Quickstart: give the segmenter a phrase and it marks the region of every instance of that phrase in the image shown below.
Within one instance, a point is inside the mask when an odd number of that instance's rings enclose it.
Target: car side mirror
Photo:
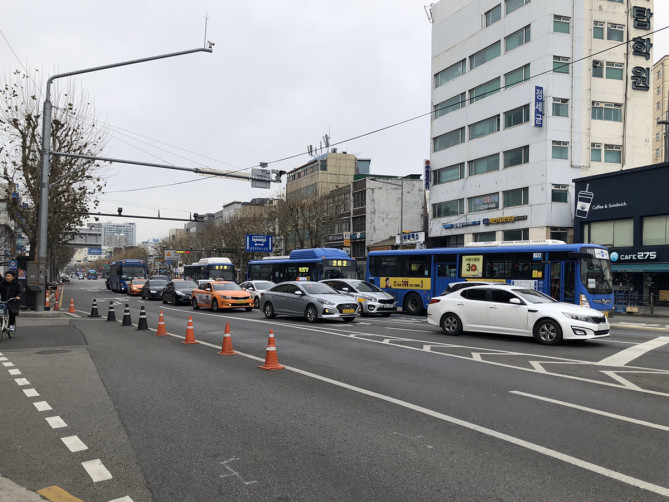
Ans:
[[[300,290],[296,290],[294,293],[294,294],[299,296],[303,295],[302,291]]]
[[[521,305],[522,303],[520,299],[516,298],[511,298],[509,301],[509,303],[517,305]]]
[[[347,287],[343,287],[342,286],[341,291],[345,292],[349,292],[349,288]]]

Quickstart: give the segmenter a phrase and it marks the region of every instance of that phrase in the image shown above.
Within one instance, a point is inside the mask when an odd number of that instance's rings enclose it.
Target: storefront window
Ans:
[[[629,247],[633,246],[633,219],[625,219],[623,220],[616,220],[600,222],[594,222],[587,224],[585,236],[586,236],[586,242],[607,246],[622,247]]]
[[[643,232],[642,243],[644,246],[655,245],[663,245],[667,244],[667,235],[669,235],[669,220],[666,215],[659,216],[645,217],[643,220]]]

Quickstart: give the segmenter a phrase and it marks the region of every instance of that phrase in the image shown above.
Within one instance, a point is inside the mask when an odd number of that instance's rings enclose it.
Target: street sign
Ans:
[[[177,259],[177,254],[175,250],[165,250],[164,255],[164,259],[167,260]]]
[[[273,248],[273,236],[269,235],[258,235],[246,234],[246,252],[272,252]]]
[[[100,248],[88,248],[88,255],[102,255],[102,249]]]
[[[9,260],[8,266],[9,268],[9,270],[16,271],[18,267],[17,262],[16,260]]]

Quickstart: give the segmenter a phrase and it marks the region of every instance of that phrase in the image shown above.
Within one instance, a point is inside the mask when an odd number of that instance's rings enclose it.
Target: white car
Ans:
[[[466,288],[443,296],[432,298],[427,308],[427,320],[429,324],[440,326],[446,335],[458,335],[465,331],[534,337],[539,343],[550,345],[558,344],[562,339],[585,340],[608,337],[610,328],[607,318],[602,312],[586,307],[557,301],[550,297],[533,289],[509,285],[487,285]]]
[[[271,281],[257,280],[252,280],[250,281],[246,281],[240,284],[240,287],[251,294],[254,300],[254,308],[259,308],[261,293],[275,285],[275,283]]]

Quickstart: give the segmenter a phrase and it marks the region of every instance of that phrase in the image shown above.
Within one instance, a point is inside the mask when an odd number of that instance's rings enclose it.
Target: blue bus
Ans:
[[[259,260],[253,260],[248,263],[247,270],[247,280],[265,280],[277,283],[294,280],[303,280],[318,281],[323,279],[350,278],[354,279],[358,278],[356,260],[340,249],[328,248],[312,248],[292,251],[289,256],[269,257]]]
[[[115,292],[123,293],[127,293],[127,283],[134,278],[147,278],[147,272],[144,260],[134,259],[118,260],[111,263],[109,269],[109,276],[106,281],[107,288]]]
[[[225,257],[213,257],[200,259],[198,263],[183,266],[183,279],[191,279],[197,282],[199,280],[215,280],[236,281],[236,270],[231,260]]]
[[[470,280],[505,283],[536,289],[560,301],[588,306],[609,313],[613,308],[613,288],[608,248],[592,244],[567,244],[561,241],[544,240],[540,241],[510,241],[473,243],[461,248],[440,248],[411,250],[372,251],[368,254],[365,279],[377,285],[396,298],[403,311],[413,314],[422,314],[432,297],[441,295],[450,283]]]
[[[98,274],[96,270],[94,269],[89,269],[87,272],[87,279],[90,280],[94,280],[98,278]]]

